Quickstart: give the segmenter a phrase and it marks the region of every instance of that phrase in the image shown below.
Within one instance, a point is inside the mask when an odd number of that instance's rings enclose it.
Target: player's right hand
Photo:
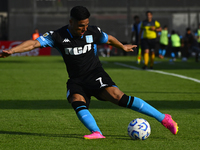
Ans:
[[[152,26],[150,29],[150,30],[155,31],[156,30],[155,26]]]
[[[7,50],[2,50],[2,52],[0,52],[0,58],[5,58],[11,55],[13,53],[11,51]]]
[[[123,50],[127,52],[133,52],[135,50],[132,50],[138,46],[136,45],[124,45],[124,46]]]

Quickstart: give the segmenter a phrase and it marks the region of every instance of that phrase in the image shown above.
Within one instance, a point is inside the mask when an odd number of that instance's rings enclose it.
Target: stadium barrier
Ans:
[[[51,55],[51,48],[49,47],[45,48],[37,48],[27,52],[19,53],[12,54],[11,56],[38,56]],[[9,49],[18,45],[22,43],[24,41],[0,41],[0,51],[4,50]]]

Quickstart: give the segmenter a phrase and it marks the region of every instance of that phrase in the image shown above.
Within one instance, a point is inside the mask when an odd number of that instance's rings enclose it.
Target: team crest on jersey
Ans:
[[[87,35],[86,38],[86,42],[89,43],[93,43],[93,36],[91,35]]]
[[[49,33],[47,31],[44,35],[43,33],[43,37],[45,37],[49,35]]]

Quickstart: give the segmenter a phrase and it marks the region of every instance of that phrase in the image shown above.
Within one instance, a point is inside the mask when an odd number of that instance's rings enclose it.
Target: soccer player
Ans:
[[[137,59],[137,63],[140,64],[141,60],[141,46],[139,44],[139,36],[142,22],[140,20],[139,16],[135,15],[133,19],[134,19],[134,23],[132,28],[131,37],[131,42],[132,44],[136,44],[137,46],[137,56],[138,54]],[[133,41],[133,37],[135,37],[135,42]]]
[[[166,49],[168,45],[168,40],[169,36],[168,32],[168,28],[166,25],[162,28],[164,29],[160,32],[159,31],[160,35],[160,45],[159,54],[159,58],[163,59],[166,53]]]
[[[87,8],[80,6],[76,6],[71,9],[70,14],[71,17],[68,25],[64,26],[58,30],[46,32],[43,36],[41,36],[35,40],[28,40],[17,46],[8,50],[4,50],[0,53],[0,57],[4,58],[12,54],[31,50],[38,47],[55,47],[61,54],[63,58],[66,65],[69,76],[69,79],[67,83],[67,98],[76,112],[78,118],[89,131],[92,133],[88,135],[84,135],[84,139],[94,139],[105,138],[102,133],[92,115],[88,109],[90,102],[91,96],[95,96],[98,100],[109,101],[120,106],[129,108],[147,115],[153,117],[160,122],[174,134],[177,134],[178,130],[178,127],[176,122],[172,120],[171,116],[167,114],[163,114],[140,98],[126,95],[117,87],[110,77],[104,70],[98,57],[97,54],[96,44],[106,43],[122,49],[127,52],[133,51],[136,45],[124,45],[121,43],[114,37],[105,33],[98,27],[89,25],[89,20],[90,14]]]
[[[171,39],[170,37],[171,41],[172,52],[171,53],[172,61],[175,61],[176,59],[176,55],[177,57],[179,50],[180,52],[181,43],[181,39],[179,35],[178,35],[173,29],[171,33]]]
[[[200,61],[198,59],[200,51],[200,48],[197,46],[199,46],[197,40],[193,34],[190,28],[188,28],[190,27],[186,28],[186,33],[184,39],[185,46],[187,49],[187,56],[185,57],[189,58],[191,52],[195,52],[196,53],[195,60],[196,62]]]
[[[143,69],[147,69],[149,61],[149,52],[150,54],[150,69],[153,69],[153,67],[155,56],[155,50],[156,42],[157,32],[161,31],[162,29],[159,22],[153,19],[153,16],[151,11],[147,11],[146,14],[147,19],[143,21],[141,25],[140,36],[141,45],[142,49],[144,52],[144,64]],[[143,39],[141,39],[141,37],[143,34]]]

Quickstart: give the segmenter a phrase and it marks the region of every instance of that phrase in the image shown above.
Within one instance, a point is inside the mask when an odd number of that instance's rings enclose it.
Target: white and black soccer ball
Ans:
[[[131,138],[131,139],[135,140],[139,139],[140,140],[144,140],[148,138],[151,132],[151,128],[149,123],[144,119],[140,118],[138,118],[133,120],[129,123],[128,128],[128,134]]]

